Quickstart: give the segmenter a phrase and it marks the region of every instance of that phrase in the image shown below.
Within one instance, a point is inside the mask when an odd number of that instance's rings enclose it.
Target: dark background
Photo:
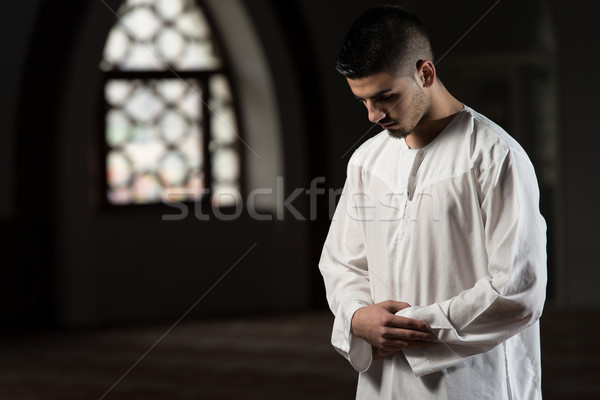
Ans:
[[[194,320],[303,313],[325,308],[324,291],[316,265],[329,223],[329,197],[320,196],[315,221],[297,221],[288,212],[283,220],[255,221],[246,214],[234,221],[199,221],[192,217],[176,222],[162,221],[161,216],[174,211],[161,206],[123,211],[103,207],[97,187],[100,153],[96,143],[103,133],[97,121],[102,97],[102,75],[98,65],[106,36],[115,19],[108,7],[118,8],[119,1],[31,0],[3,4],[0,44],[2,49],[0,115],[0,323],[6,333],[67,332],[76,329],[175,321],[250,249],[231,272],[194,307],[186,318]],[[595,207],[600,196],[599,136],[595,111],[600,107],[597,44],[600,30],[594,2],[577,0],[485,1],[468,0],[460,2],[434,1],[399,1],[422,18],[431,33],[440,78],[455,97],[499,123],[525,147],[536,167],[542,195],[542,211],[548,223],[549,286],[546,310],[556,316],[589,315],[600,308],[600,270],[596,255],[600,217]],[[295,188],[307,187],[314,177],[325,176],[325,187],[335,189],[343,185],[346,164],[353,149],[373,134],[364,109],[351,96],[346,83],[334,70],[335,60],[345,33],[356,16],[377,1],[249,0],[201,1],[222,36],[237,84],[252,84],[252,72],[244,60],[241,42],[253,40],[274,102],[265,118],[276,126],[276,151],[260,141],[271,141],[249,125],[240,129],[262,158],[245,155],[244,173],[249,182],[257,181],[273,160],[280,159],[278,170],[285,179],[286,196]],[[240,100],[241,118],[263,118],[252,109],[252,97]],[[302,195],[293,204],[308,217],[309,199]],[[240,17],[255,35],[249,39],[239,23]],[[586,317],[581,317],[581,329],[586,329]],[[275,210],[266,206],[264,212],[275,214]]]

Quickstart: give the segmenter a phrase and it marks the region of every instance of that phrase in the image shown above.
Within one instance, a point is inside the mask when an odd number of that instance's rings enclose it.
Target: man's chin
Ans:
[[[402,130],[396,129],[388,129],[387,131],[390,137],[396,138],[398,139],[407,137],[409,132],[406,132]]]

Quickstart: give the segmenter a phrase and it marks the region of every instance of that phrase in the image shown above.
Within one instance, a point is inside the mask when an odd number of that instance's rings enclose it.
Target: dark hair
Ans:
[[[347,35],[336,64],[336,70],[346,77],[352,79],[362,78],[381,72],[387,72],[393,74],[403,74],[411,72],[411,68],[416,68],[417,61],[427,59],[433,61],[433,54],[428,33],[418,18],[401,7],[392,5],[388,5],[372,8],[363,13],[354,23]]]

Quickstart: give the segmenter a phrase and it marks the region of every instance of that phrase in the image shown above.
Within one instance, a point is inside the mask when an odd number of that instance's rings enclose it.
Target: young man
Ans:
[[[328,301],[335,317],[331,344],[360,372],[357,391],[358,399],[528,399],[541,399],[539,320],[544,303],[546,281],[545,222],[539,211],[539,192],[533,166],[521,146],[500,127],[454,98],[438,80],[428,34],[416,17],[393,5],[369,9],[351,26],[336,67],[346,77],[353,95],[366,106],[369,120],[385,129],[362,145],[348,161],[347,180],[322,253],[320,268],[326,285]]]

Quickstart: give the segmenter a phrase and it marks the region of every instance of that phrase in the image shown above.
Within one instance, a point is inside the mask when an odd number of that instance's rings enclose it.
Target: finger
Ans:
[[[429,346],[433,344],[433,342],[427,341],[408,341],[405,348],[423,348]]]
[[[436,341],[437,337],[434,333],[430,331],[426,332],[415,330],[399,328],[387,328],[385,332],[381,335],[385,339],[391,340],[395,339],[400,340],[409,340],[432,341]]]
[[[413,348],[423,348],[433,344],[433,342],[427,341],[413,341],[397,340],[387,342],[378,350],[385,353],[388,352],[399,352],[397,351]]]
[[[400,316],[395,315],[388,320],[388,326],[416,330],[424,332],[431,332],[431,328],[424,322],[419,320],[408,318]]]
[[[392,300],[388,300],[383,303],[384,308],[390,312],[394,314],[397,312],[406,308],[411,307],[411,305],[405,302],[394,301]]]

